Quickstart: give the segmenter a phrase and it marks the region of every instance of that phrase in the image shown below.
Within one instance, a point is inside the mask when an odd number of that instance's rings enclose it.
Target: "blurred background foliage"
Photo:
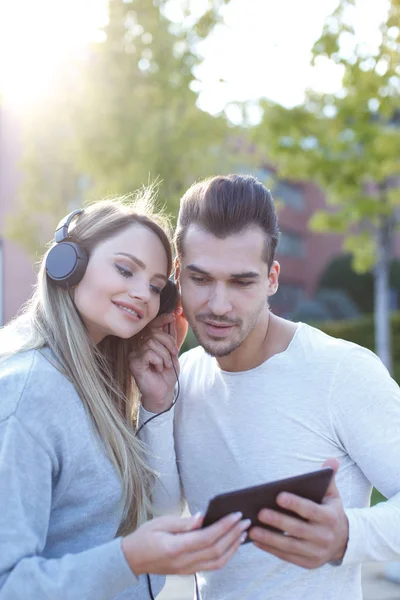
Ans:
[[[238,131],[223,115],[214,117],[197,107],[197,95],[192,89],[195,78],[193,72],[200,59],[197,53],[198,42],[208,36],[220,19],[220,8],[227,0],[207,1],[204,12],[194,19],[190,11],[190,0],[182,3],[183,19],[180,24],[170,21],[163,10],[167,2],[109,0],[109,21],[103,31],[103,40],[92,44],[84,56],[64,64],[59,73],[56,88],[48,101],[43,100],[25,123],[23,170],[24,180],[20,190],[20,206],[17,214],[9,219],[8,234],[33,254],[42,241],[51,237],[54,225],[59,216],[89,200],[129,193],[147,183],[158,181],[160,203],[175,215],[180,195],[197,179],[215,173],[228,173],[239,161],[243,166],[250,160],[238,140]]]
[[[264,112],[262,122],[253,130],[253,138],[277,166],[280,176],[311,180],[320,184],[333,210],[315,213],[310,225],[317,231],[333,231],[346,234],[345,249],[353,255],[353,266],[358,273],[369,270],[376,264],[380,244],[391,243],[394,228],[398,225],[400,200],[400,162],[399,158],[400,138],[400,0],[392,0],[386,21],[380,27],[381,41],[374,51],[357,41],[354,25],[351,19],[356,0],[340,0],[335,10],[326,21],[322,34],[313,47],[312,64],[335,64],[342,72],[342,90],[336,94],[318,93],[311,89],[307,91],[304,103],[293,108],[287,108],[266,100],[260,102]]]
[[[393,242],[400,220],[400,0],[388,0],[387,17],[379,26],[379,42],[375,47],[358,43],[352,16],[357,0],[338,0],[313,48],[311,62],[318,66],[334,65],[342,74],[342,88],[336,93],[318,93],[313,89],[307,90],[303,102],[289,109],[264,97],[237,105],[242,117],[234,126],[223,111],[215,116],[199,109],[196,70],[203,61],[198,46],[209,37],[223,18],[223,9],[231,0],[203,0],[202,11],[193,11],[192,0],[180,0],[180,19],[169,19],[168,0],[109,0],[109,21],[85,53],[61,65],[52,95],[36,106],[24,123],[23,181],[20,188],[18,210],[8,219],[8,234],[33,255],[51,237],[60,216],[90,200],[128,193],[150,182],[158,181],[159,201],[175,217],[180,196],[195,180],[212,174],[238,171],[256,173],[265,164],[273,165],[275,180],[307,180],[317,183],[325,194],[329,209],[314,214],[309,225],[316,230],[343,234],[345,255],[334,260],[322,275],[314,298],[305,301],[288,317],[316,323],[332,320],[354,319],[375,312],[375,340],[383,342],[374,348],[390,369],[390,323],[391,293],[400,292],[400,265],[394,259]],[[248,117],[256,107],[260,118],[254,122]],[[187,346],[195,342],[189,336]]]

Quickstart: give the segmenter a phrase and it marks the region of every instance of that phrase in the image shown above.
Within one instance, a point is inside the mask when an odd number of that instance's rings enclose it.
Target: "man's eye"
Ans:
[[[207,281],[205,277],[202,277],[192,276],[191,279],[193,281],[196,283],[203,283]]]
[[[132,272],[128,269],[123,267],[122,266],[115,263],[114,264],[117,270],[122,276],[127,278],[132,276]]]
[[[242,287],[248,287],[254,283],[253,281],[246,281],[238,280],[233,282],[234,284],[239,286]]]

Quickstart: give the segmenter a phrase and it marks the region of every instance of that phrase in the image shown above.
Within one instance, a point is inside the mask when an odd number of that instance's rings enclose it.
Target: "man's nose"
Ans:
[[[222,316],[232,310],[232,306],[229,297],[228,290],[223,286],[217,284],[213,289],[210,297],[208,303],[209,308],[212,313],[218,316]]]

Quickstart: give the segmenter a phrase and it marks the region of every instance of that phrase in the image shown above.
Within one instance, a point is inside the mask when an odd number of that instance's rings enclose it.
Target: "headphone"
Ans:
[[[61,220],[57,226],[54,237],[56,243],[50,250],[46,258],[46,272],[49,278],[62,287],[67,288],[77,285],[83,277],[88,263],[89,257],[87,251],[80,245],[69,240],[69,228],[70,224],[75,217],[85,211],[82,209],[76,209]],[[179,303],[180,296],[176,285],[171,277],[161,292],[160,299],[160,306],[158,314],[173,312]]]
[[[87,251],[80,245],[69,240],[69,226],[74,217],[82,213],[84,209],[78,209],[73,211],[61,220],[58,225],[55,232],[54,239],[56,243],[50,250],[46,258],[46,272],[49,278],[59,285],[65,288],[77,285],[81,280],[85,272],[89,259]]]

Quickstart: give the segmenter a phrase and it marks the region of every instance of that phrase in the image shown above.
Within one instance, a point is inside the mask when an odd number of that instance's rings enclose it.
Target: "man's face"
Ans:
[[[240,346],[261,320],[268,315],[268,296],[276,292],[278,267],[271,280],[267,263],[263,259],[265,248],[265,235],[259,227],[255,226],[222,239],[218,238],[195,224],[187,229],[184,240],[184,255],[181,262],[179,278],[182,296],[182,303],[185,315],[199,342],[210,355],[223,358]]]

